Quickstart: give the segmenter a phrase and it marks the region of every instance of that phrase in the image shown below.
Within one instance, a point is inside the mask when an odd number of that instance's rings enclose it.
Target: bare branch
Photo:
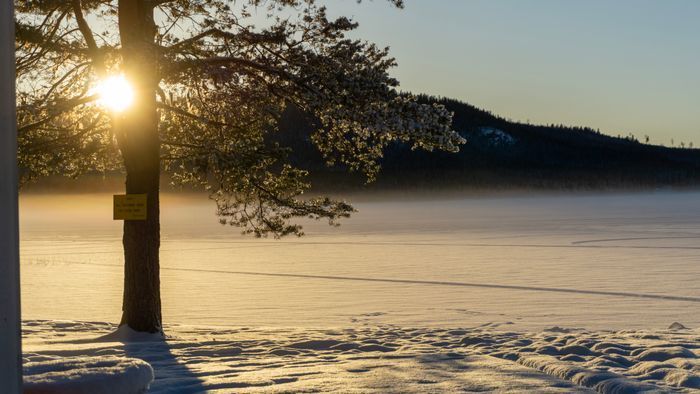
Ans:
[[[72,0],[71,2],[73,10],[80,32],[84,38],[93,61],[93,64],[99,74],[104,74],[105,70],[105,65],[93,35],[92,31],[84,17],[82,11],[81,0]]]

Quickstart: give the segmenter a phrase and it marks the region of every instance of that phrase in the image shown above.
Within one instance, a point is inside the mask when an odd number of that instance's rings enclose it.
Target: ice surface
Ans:
[[[212,203],[203,196],[163,195],[162,294],[165,323],[271,326],[341,326],[382,323],[443,326],[497,324],[514,330],[575,329],[663,329],[675,322],[690,328],[700,327],[700,244],[700,193],[661,192],[641,194],[573,195],[484,198],[437,198],[430,200],[376,200],[355,196],[360,212],[338,229],[314,222],[308,224],[306,238],[279,240],[242,238],[236,229],[218,225]],[[111,220],[111,195],[26,195],[21,198],[23,315],[29,319],[63,319],[116,322],[120,318],[122,274],[121,222]]]

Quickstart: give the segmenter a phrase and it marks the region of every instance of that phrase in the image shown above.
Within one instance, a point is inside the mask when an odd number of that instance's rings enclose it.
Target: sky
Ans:
[[[649,134],[652,143],[670,145],[672,138],[677,146],[682,140],[700,146],[700,0],[580,0],[406,0],[405,10],[398,10],[386,1],[325,0],[330,16],[350,15],[361,25],[353,35],[390,48],[399,65],[392,73],[401,81],[401,90],[456,98],[510,119],[540,124],[560,124],[589,126],[611,135],[634,133],[639,138]]]

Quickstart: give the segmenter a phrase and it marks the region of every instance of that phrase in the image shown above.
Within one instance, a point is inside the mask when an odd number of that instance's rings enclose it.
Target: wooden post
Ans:
[[[19,262],[18,193],[17,141],[15,90],[14,23],[14,1],[0,1],[0,392],[11,394],[20,393],[22,384]]]

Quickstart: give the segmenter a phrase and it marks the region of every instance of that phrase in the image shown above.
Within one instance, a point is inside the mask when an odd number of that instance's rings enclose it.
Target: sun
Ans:
[[[99,103],[104,106],[116,112],[121,112],[128,108],[134,101],[134,92],[132,87],[126,78],[122,75],[115,75],[102,80],[97,86],[95,90],[96,93],[99,97]]]

